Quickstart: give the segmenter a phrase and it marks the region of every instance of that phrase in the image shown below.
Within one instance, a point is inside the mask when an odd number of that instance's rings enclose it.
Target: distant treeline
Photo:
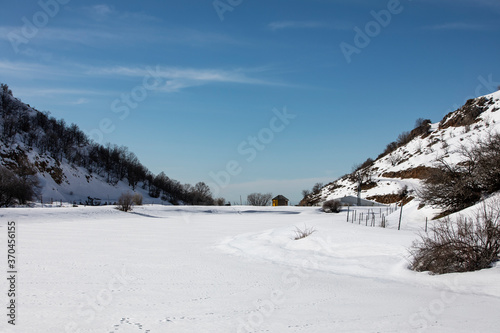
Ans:
[[[200,182],[193,186],[189,184],[183,184],[166,176],[163,172],[157,175],[153,174],[141,163],[133,152],[129,152],[127,147],[108,144],[103,146],[90,140],[88,136],[75,124],[67,125],[63,119],[58,120],[50,116],[48,112],[41,112],[34,109],[14,97],[12,92],[6,84],[0,84],[0,140],[9,146],[17,142],[21,142],[28,147],[37,148],[41,154],[47,155],[60,162],[66,160],[71,164],[85,168],[91,173],[101,176],[110,184],[114,185],[121,181],[126,181],[133,191],[139,186],[148,191],[151,197],[158,198],[176,204],[180,203],[198,205],[205,205],[224,204],[224,199],[214,199],[210,189],[205,183]]]

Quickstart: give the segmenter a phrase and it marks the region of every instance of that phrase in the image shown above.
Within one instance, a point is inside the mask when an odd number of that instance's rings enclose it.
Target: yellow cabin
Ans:
[[[282,195],[279,195],[272,199],[272,206],[288,206],[289,200],[290,199],[288,199]]]

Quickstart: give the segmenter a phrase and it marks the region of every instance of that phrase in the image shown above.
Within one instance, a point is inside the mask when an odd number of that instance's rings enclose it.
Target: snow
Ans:
[[[37,198],[38,203],[42,199],[44,204],[58,202],[66,202],[85,203],[89,197],[101,199],[101,203],[116,203],[121,194],[129,192],[138,193],[142,195],[145,203],[162,203],[161,198],[153,198],[149,196],[148,190],[142,188],[143,183],[139,183],[135,190],[131,188],[126,180],[120,181],[113,185],[107,182],[105,178],[95,173],[91,173],[83,167],[76,166],[70,163],[65,159],[60,163],[46,154],[41,154],[38,148],[28,148],[21,140],[17,140],[14,144],[8,146],[0,140],[0,154],[6,154],[17,149],[19,154],[25,153],[29,161],[33,164],[36,162],[44,162],[48,169],[55,168],[61,171],[62,177],[62,181],[59,185],[48,172],[39,172],[38,177],[41,189],[39,198]],[[4,165],[8,162],[15,162],[7,158],[1,158],[0,164]]]
[[[0,231],[6,235],[6,221],[16,221],[18,228],[18,309],[16,326],[7,325],[5,317],[0,324],[0,332],[119,332],[409,332],[495,332],[500,327],[500,267],[471,273],[436,276],[408,270],[408,249],[423,227],[423,217],[433,213],[429,207],[419,210],[411,203],[404,207],[402,230],[397,230],[398,210],[388,216],[389,227],[385,229],[346,221],[346,211],[336,214],[326,214],[312,207],[190,207],[151,205],[136,207],[132,213],[123,213],[110,206],[100,207],[9,208],[0,210]],[[316,232],[300,240],[294,240],[294,229],[314,228]],[[3,293],[8,289],[6,279],[1,279],[0,287]],[[373,207],[357,207],[358,213],[369,211]],[[6,249],[6,236],[1,236],[1,248]]]
[[[480,120],[471,126],[469,130],[464,127],[449,127],[445,129],[439,129],[439,122],[431,124],[430,133],[426,138],[417,137],[404,146],[398,148],[390,154],[375,161],[372,167],[373,173],[372,181],[377,182],[377,186],[367,190],[363,190],[361,194],[362,198],[379,195],[394,194],[399,192],[403,187],[407,186],[409,190],[418,190],[421,185],[421,180],[415,179],[388,178],[381,176],[385,173],[403,171],[421,166],[430,167],[436,167],[438,158],[443,158],[448,164],[455,164],[460,162],[464,159],[460,152],[462,147],[470,148],[481,139],[485,139],[488,135],[500,132],[500,91],[485,96],[483,97],[492,101],[483,113],[479,116]],[[321,201],[340,198],[351,195],[357,195],[357,186],[349,179],[340,179],[322,189],[321,194]],[[400,161],[396,163],[391,163],[391,157],[399,157]],[[415,196],[416,192],[411,194]]]

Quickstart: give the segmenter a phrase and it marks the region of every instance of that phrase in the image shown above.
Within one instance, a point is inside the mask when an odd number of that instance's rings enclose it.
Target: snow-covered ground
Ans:
[[[500,328],[500,266],[473,273],[433,276],[408,270],[408,248],[424,225],[424,215],[433,213],[410,206],[405,207],[402,230],[397,230],[398,210],[388,217],[389,228],[367,227],[365,220],[347,223],[346,211],[336,214],[326,214],[309,207],[209,207],[149,206],[136,207],[132,213],[123,213],[110,207],[12,208],[0,210],[1,249],[4,253],[4,271],[7,275],[7,221],[15,221],[17,226],[17,290],[16,326],[7,325],[6,306],[0,325],[0,332],[77,332],[128,333],[151,332],[498,332]],[[308,238],[293,240],[295,227],[316,229]],[[0,285],[3,303],[7,304],[8,281],[2,277]],[[387,208],[375,208],[371,216],[387,212]],[[359,206],[357,214],[370,210]]]

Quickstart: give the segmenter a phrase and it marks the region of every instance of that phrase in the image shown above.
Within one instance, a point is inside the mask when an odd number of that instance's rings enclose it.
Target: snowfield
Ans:
[[[500,265],[478,272],[437,276],[408,270],[408,249],[424,226],[422,213],[409,203],[403,213],[402,231],[397,230],[398,210],[388,217],[389,228],[365,226],[365,222],[347,223],[347,212],[324,214],[318,208],[294,207],[214,207],[148,206],[136,207],[132,213],[123,213],[110,206],[96,207],[9,208],[0,210],[1,247],[5,254],[3,268],[7,273],[7,221],[16,221],[17,245],[16,326],[9,325],[5,306],[0,332],[88,332],[111,333],[170,332],[498,332],[500,328]],[[315,228],[315,233],[301,240],[293,240],[296,228]],[[7,279],[3,278],[0,286],[5,304],[9,287]],[[356,213],[366,212],[372,208],[358,207]],[[374,213],[379,214],[384,208],[375,208]]]

